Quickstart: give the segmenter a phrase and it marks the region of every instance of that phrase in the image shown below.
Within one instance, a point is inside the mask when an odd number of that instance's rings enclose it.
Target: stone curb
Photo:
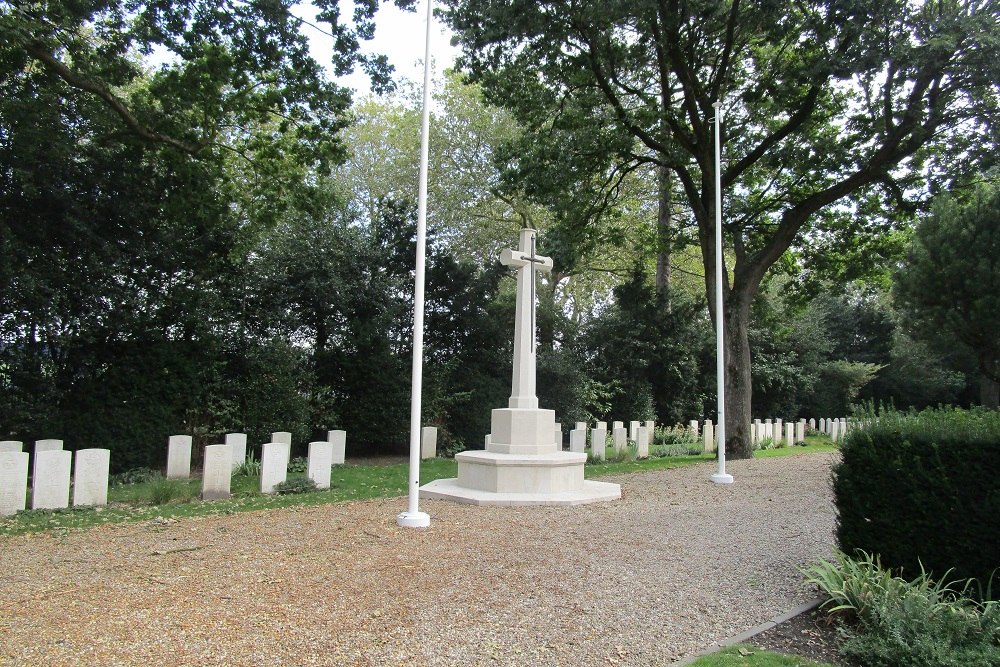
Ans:
[[[744,632],[717,642],[698,652],[673,663],[670,667],[687,667],[701,657],[711,654],[735,644],[742,643],[800,614],[813,610],[823,602],[825,598],[815,598],[761,624]]]

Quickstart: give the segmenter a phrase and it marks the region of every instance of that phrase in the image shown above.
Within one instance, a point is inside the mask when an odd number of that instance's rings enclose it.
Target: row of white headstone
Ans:
[[[204,450],[201,497],[205,500],[229,499],[231,492],[231,479],[233,472],[247,460],[246,433],[228,433],[223,444],[205,446]],[[333,465],[341,465],[345,463],[346,432],[342,430],[328,431],[328,440],[309,442],[307,457],[307,475],[319,489],[329,489]],[[278,485],[286,481],[291,448],[291,432],[276,432],[271,434],[271,442],[263,444],[261,450],[260,492],[266,494],[276,493]],[[175,435],[168,438],[167,479],[186,479],[190,477],[192,438],[187,435]]]
[[[831,419],[821,418],[818,424],[816,420],[801,418],[796,422],[785,422],[779,419],[755,419],[750,425],[751,440],[756,444],[770,439],[773,443],[779,443],[784,439],[784,444],[790,447],[796,443],[804,441],[808,429],[813,431],[817,430],[830,436],[833,441],[837,442],[848,430],[850,423],[846,418]],[[706,420],[702,429],[705,451],[714,451],[717,445],[714,426],[712,420]],[[698,430],[698,422],[694,419],[690,424],[690,428],[697,434]]]
[[[84,449],[73,452],[63,450],[63,440],[49,439],[35,441],[32,461],[31,488],[31,509],[60,509],[69,507],[71,487],[73,506],[102,506],[107,504],[107,497],[110,457],[110,449]],[[22,441],[0,441],[0,516],[9,516],[26,509],[29,455],[23,448]]]
[[[609,433],[611,437],[611,446],[617,453],[628,449],[630,440],[636,445],[636,458],[647,458],[655,429],[655,422],[651,420],[643,421],[630,421],[627,430],[623,421],[614,421],[609,432],[607,421],[598,421],[592,429],[587,422],[575,422],[575,428],[569,431],[569,451],[576,453],[585,453],[588,448],[588,429],[589,431],[589,448],[594,459],[605,460],[607,455],[608,439]],[[560,424],[556,424],[554,436],[557,448],[561,450],[563,446],[563,436]]]

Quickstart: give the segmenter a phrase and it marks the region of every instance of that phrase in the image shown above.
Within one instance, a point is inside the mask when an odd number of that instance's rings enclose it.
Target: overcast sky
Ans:
[[[362,50],[366,53],[384,53],[396,70],[396,77],[403,76],[420,83],[423,78],[423,61],[425,45],[425,30],[426,0],[418,0],[416,13],[399,10],[390,2],[381,3],[376,19],[375,39],[362,43]],[[458,53],[458,49],[450,45],[451,32],[439,21],[435,19],[431,36],[432,61],[435,74],[452,65]],[[321,63],[329,63],[333,39],[306,26],[303,31],[313,35],[311,40],[313,56]],[[338,80],[357,91],[356,99],[370,91],[367,76],[362,72]],[[303,2],[292,12],[304,19],[314,23],[315,8],[308,2]],[[341,0],[342,16],[350,17],[353,12],[353,0]]]

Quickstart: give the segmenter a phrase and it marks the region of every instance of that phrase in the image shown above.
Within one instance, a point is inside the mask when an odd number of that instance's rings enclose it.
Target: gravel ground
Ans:
[[[394,499],[103,527],[64,535],[42,534],[0,538],[0,665],[176,666],[437,665],[665,665],[712,643],[755,626],[814,596],[801,587],[797,566],[831,554],[835,514],[828,480],[832,455],[811,455],[729,462],[737,484],[719,487],[710,482],[711,464],[609,478],[622,484],[623,500],[573,508],[480,508],[439,501],[422,501],[433,522],[430,530],[400,529],[394,523],[406,500]]]

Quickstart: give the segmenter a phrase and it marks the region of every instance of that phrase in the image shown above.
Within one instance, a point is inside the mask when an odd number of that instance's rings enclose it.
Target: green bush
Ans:
[[[960,579],[974,578],[984,586],[1000,563],[1000,476],[1000,413],[982,410],[939,409],[907,414],[895,412],[861,415],[841,445],[843,459],[833,469],[833,486],[839,517],[837,536],[841,550],[853,554],[857,549],[879,554],[886,565],[910,575],[921,571],[921,564],[938,577],[950,570]]]
[[[127,470],[121,473],[114,474],[109,477],[109,486],[113,487],[118,486],[124,486],[148,483],[156,480],[162,477],[162,472],[149,468],[141,467]]]
[[[846,659],[868,667],[989,667],[1000,664],[1000,606],[995,602],[978,602],[965,594],[974,586],[971,580],[962,585],[947,582],[944,577],[935,582],[925,570],[911,582],[895,576],[877,558],[859,551],[856,560],[838,552],[835,563],[822,561],[806,570],[807,582],[815,585],[829,598],[823,605],[832,613],[847,613],[850,624],[839,650]]]
[[[288,478],[276,486],[276,490],[279,495],[284,495],[306,493],[317,489],[315,481],[303,475],[297,475]]]
[[[308,457],[295,457],[290,460],[287,467],[287,473],[306,473],[308,470]]]

